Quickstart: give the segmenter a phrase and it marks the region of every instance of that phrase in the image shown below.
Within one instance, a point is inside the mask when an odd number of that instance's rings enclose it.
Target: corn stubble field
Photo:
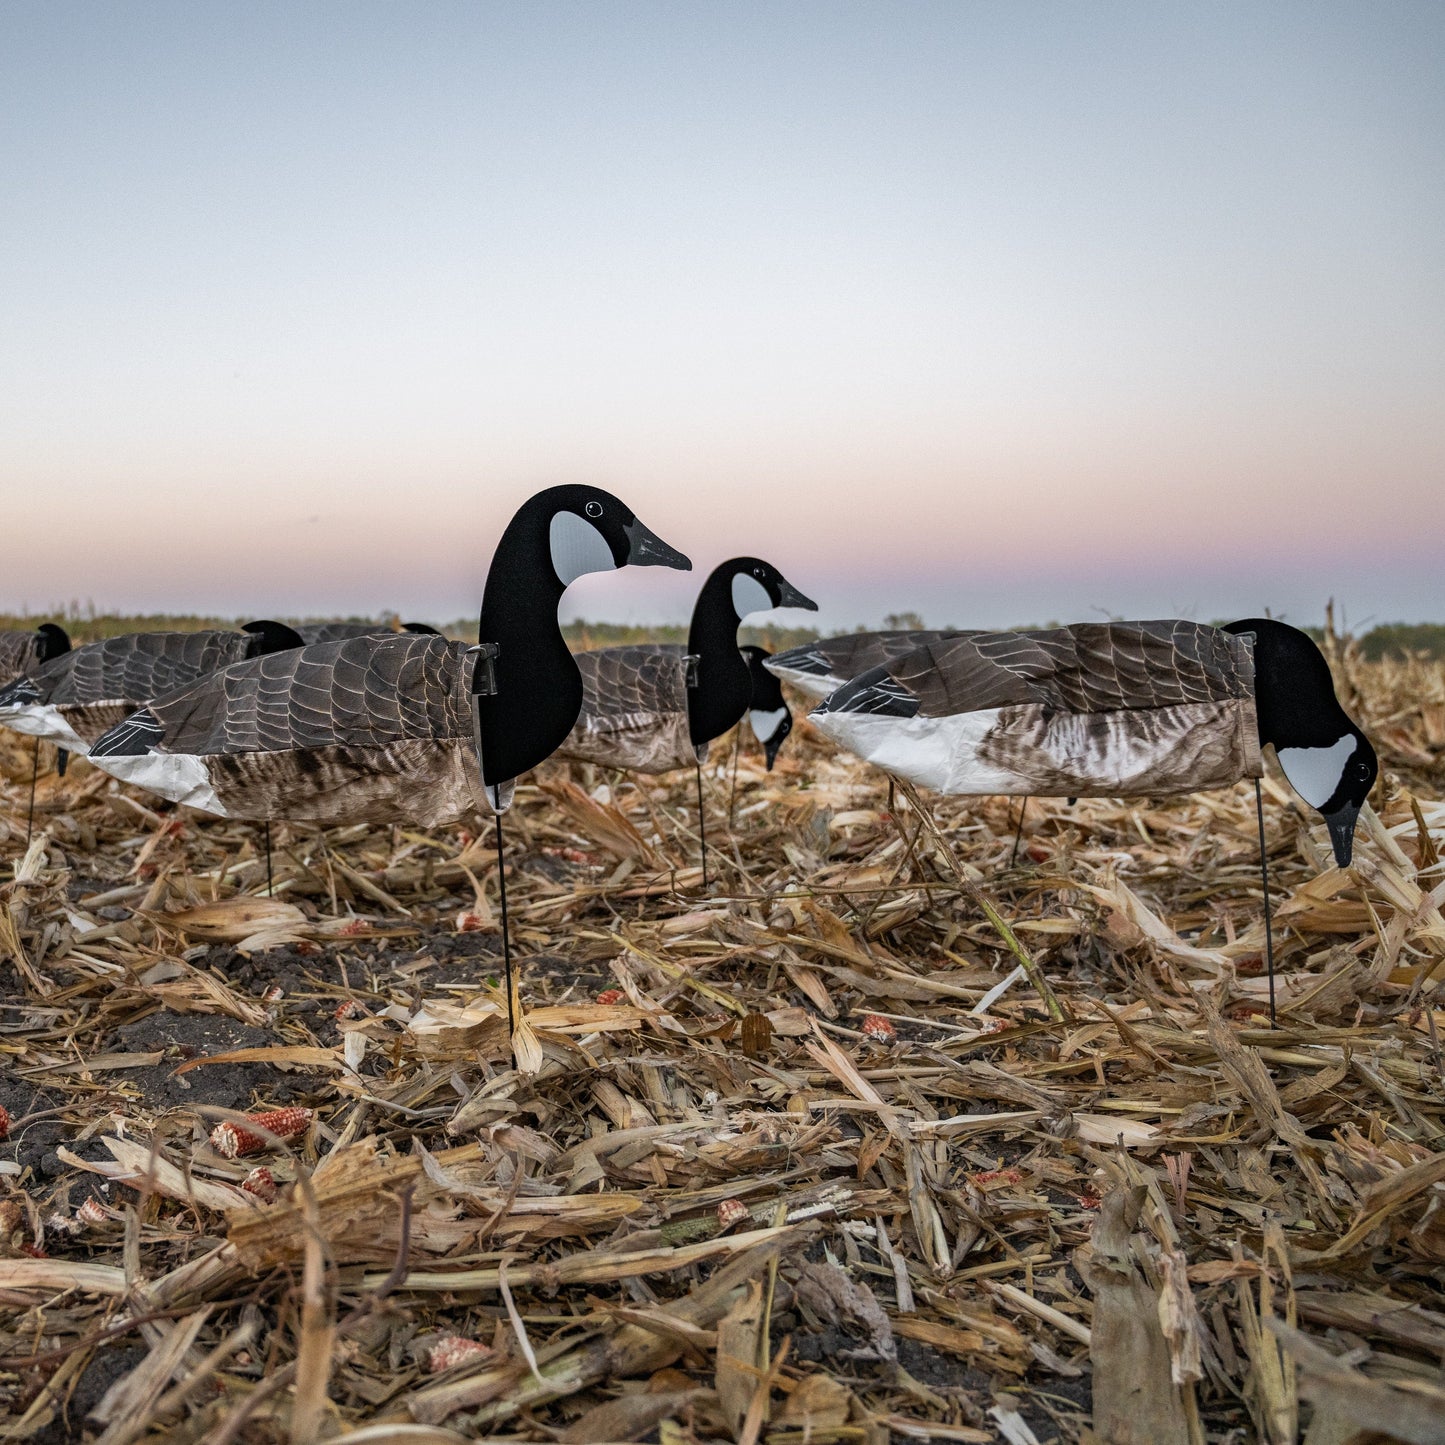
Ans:
[[[1330,639],[1342,699],[1378,745],[1384,772],[1348,873],[1332,869],[1323,832],[1273,778],[1264,785],[1280,970],[1278,1027],[1269,1027],[1253,791],[1154,801],[1034,801],[1012,863],[1017,801],[913,799],[799,727],[771,775],[748,738],[732,778],[726,742],[707,768],[712,896],[701,894],[690,774],[645,780],[549,765],[523,787],[508,824],[510,902],[527,1019],[515,1072],[503,1024],[493,835],[475,819],[440,831],[276,828],[272,899],[255,827],[164,807],[78,762],[62,781],[42,748],[33,845],[25,847],[31,744],[3,734],[0,1097],[11,1118],[0,1165],[0,1436],[20,1440],[186,1441],[717,1440],[789,1445],[887,1441],[1445,1441],[1445,1083],[1440,982],[1445,976],[1445,665],[1367,661]]]

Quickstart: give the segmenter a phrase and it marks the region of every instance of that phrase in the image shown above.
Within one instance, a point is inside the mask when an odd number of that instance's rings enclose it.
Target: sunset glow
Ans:
[[[0,11],[0,437],[5,547],[0,609],[90,599],[103,609],[306,615],[379,611],[446,620],[475,611],[493,544],[510,511],[535,487],[569,479],[609,486],[703,571],[734,551],[764,554],[819,602],[825,629],[912,608],[934,623],[995,625],[1097,616],[1279,614],[1313,622],[1332,596],[1353,621],[1445,617],[1439,562],[1445,443],[1445,11],[1429,5],[623,5],[65,6],[20,3]],[[581,582],[567,604],[576,616],[660,621],[685,616],[696,580],[653,570]]]

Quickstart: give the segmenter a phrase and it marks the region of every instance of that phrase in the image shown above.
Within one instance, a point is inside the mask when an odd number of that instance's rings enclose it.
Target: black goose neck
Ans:
[[[582,704],[583,689],[580,673],[563,637],[557,615],[564,588],[552,565],[549,529],[556,505],[544,496],[527,502],[515,515],[497,544],[484,589],[477,640],[487,649],[474,660],[467,684],[473,696],[483,779],[489,787],[500,786],[530,770],[556,750],[575,723]]]
[[[1277,748],[1328,747],[1347,733],[1362,736],[1339,702],[1328,663],[1316,643],[1303,631],[1273,619],[1254,618],[1231,623],[1224,630],[1236,634],[1253,633],[1256,708],[1260,742]]]
[[[499,642],[532,634],[535,641],[545,645],[553,633],[565,652],[557,616],[564,589],[551,564],[549,529],[554,508],[542,497],[533,497],[514,515],[497,543],[484,587],[478,642]]]
[[[724,563],[710,575],[697,597],[689,633],[688,652],[697,658],[696,682],[688,688],[689,731],[694,746],[700,746],[723,734],[742,718],[751,698],[751,674],[738,646],[737,631],[741,622],[732,599],[732,580],[736,568]]]

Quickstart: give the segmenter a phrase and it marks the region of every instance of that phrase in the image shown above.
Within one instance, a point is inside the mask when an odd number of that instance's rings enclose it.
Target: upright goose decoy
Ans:
[[[738,648],[737,632],[745,616],[787,605],[816,611],[816,604],[799,592],[770,564],[754,557],[737,557],[720,564],[705,581],[694,607],[687,646],[652,644],[607,648],[577,654],[585,692],[577,723],[558,751],[559,756],[654,774],[686,767],[697,769],[699,820],[702,828],[701,763],[705,761],[710,743],[738,723],[753,702],[754,681],[749,662]],[[704,842],[703,869],[706,887],[706,855]]]
[[[69,651],[71,647],[70,638],[63,628],[53,623],[45,623],[33,631],[11,630],[0,631],[0,687],[18,678],[31,675],[45,663]]]
[[[280,623],[265,620],[248,623],[241,630],[135,633],[93,642],[62,652],[0,690],[0,726],[56,743],[63,749],[85,755],[99,737],[147,699],[186,684],[239,660],[301,646],[298,634]]]
[[[767,659],[765,666],[770,673],[812,698],[820,700],[861,674],[907,653],[947,638],[974,634],[957,630],[885,630],[863,632],[817,640],[779,653]]]
[[[130,782],[221,816],[338,824],[404,822],[425,827],[451,821],[473,807],[496,814],[509,806],[513,780],[545,759],[566,739],[583,704],[583,680],[558,624],[557,609],[566,586],[583,574],[629,565],[691,566],[687,559],[659,540],[615,497],[589,486],[561,486],[537,494],[520,509],[498,543],[485,586],[477,646],[420,632],[376,633],[327,642],[241,664],[149,702],[103,738],[92,752],[97,765]]]
[[[1189,792],[1228,786],[1246,777],[1255,781],[1263,863],[1263,814],[1258,792],[1263,746],[1272,745],[1281,768],[1297,794],[1326,820],[1337,865],[1351,862],[1355,821],[1378,774],[1372,745],[1339,704],[1326,661],[1308,635],[1276,620],[1255,618],[1217,628],[1178,620],[1085,624],[1034,632],[974,633],[925,645],[859,676],[830,695],[810,716],[824,735],[888,771],[943,793],[1118,797]],[[1265,900],[1273,1014],[1273,973],[1266,874]]]
[[[476,646],[413,632],[352,638],[237,664],[135,711],[95,745],[95,764],[132,783],[216,814],[262,820],[303,820],[322,824],[405,822],[429,827],[474,808],[496,815],[509,1014],[515,1020],[505,895],[501,817],[511,803],[515,779],[551,755],[572,730],[583,701],[583,682],[556,615],[565,589],[581,575],[634,564],[690,569],[690,562],[647,529],[621,501],[598,488],[570,485],[541,491],[516,512],[497,545],[486,579]]]
[[[357,637],[392,635],[397,629],[379,624],[338,621],[298,624],[294,629],[301,638],[304,645],[345,640]],[[411,622],[400,625],[401,632],[435,636],[441,635],[437,629],[425,623]]]

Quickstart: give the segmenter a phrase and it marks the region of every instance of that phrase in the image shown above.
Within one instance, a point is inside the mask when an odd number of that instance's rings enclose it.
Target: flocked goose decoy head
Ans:
[[[1328,664],[1316,643],[1303,631],[1273,619],[1252,618],[1226,624],[1227,633],[1254,635],[1255,698],[1260,745],[1272,744],[1281,769],[1297,794],[1326,819],[1336,863],[1345,868],[1351,863],[1356,819],[1378,775],[1378,760],[1372,745],[1339,704]]]
[[[66,631],[55,623],[45,623],[36,629],[38,645],[38,661],[42,663],[47,662],[68,652],[71,648],[71,641]]]
[[[771,772],[779,751],[792,730],[792,716],[784,698],[779,680],[764,665],[770,654],[760,646],[748,645],[739,649],[748,663],[753,689],[748,716],[753,732],[764,748],[767,768]]]
[[[32,631],[20,630],[0,630],[0,687],[18,678],[26,677],[55,657],[62,655],[70,649],[69,638],[63,629],[54,624],[46,623]]]
[[[748,615],[781,607],[795,607],[816,611],[818,605],[793,587],[775,567],[760,558],[734,557],[716,567],[702,587],[694,608],[689,635],[688,707],[690,736],[695,747],[700,748],[735,725],[749,708],[754,689],[750,667],[737,648],[737,628]]]
[[[251,639],[244,652],[245,657],[252,658],[301,647],[306,644],[300,634],[290,626],[268,619],[262,619],[246,623],[241,628]]]
[[[484,783],[493,791],[549,757],[564,742],[582,709],[582,679],[558,626],[557,609],[566,587],[583,575],[628,566],[661,566],[691,571],[690,560],[653,534],[620,499],[597,487],[565,484],[537,493],[516,512],[497,545],[485,584],[472,686],[475,730]]]

